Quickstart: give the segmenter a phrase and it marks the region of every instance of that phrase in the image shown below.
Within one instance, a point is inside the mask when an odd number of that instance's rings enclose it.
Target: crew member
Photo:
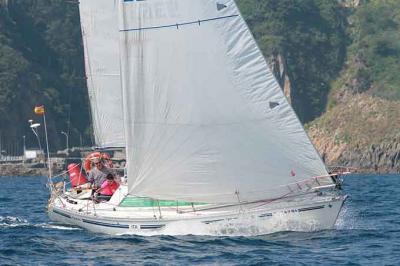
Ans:
[[[118,189],[119,185],[114,179],[114,177],[112,174],[108,174],[99,191],[99,195],[96,197],[99,199],[109,200],[111,197],[115,192]]]
[[[106,179],[107,175],[112,174],[113,176],[113,171],[109,168],[103,164],[101,158],[96,157],[92,159],[92,161],[96,167],[91,170],[88,176],[89,181],[95,189],[100,188]]]

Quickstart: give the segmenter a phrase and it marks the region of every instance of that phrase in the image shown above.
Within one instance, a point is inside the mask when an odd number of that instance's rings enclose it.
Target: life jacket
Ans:
[[[111,184],[108,183],[108,180],[105,180],[102,185],[101,187],[100,194],[103,195],[112,196],[118,188],[119,186],[119,184],[115,181]]]
[[[86,157],[84,161],[84,168],[87,173],[92,169],[92,163],[95,159],[99,159],[100,160],[105,161],[106,166],[110,167],[108,168],[113,168],[113,163],[109,154],[105,153],[98,152],[94,152],[92,153],[91,153],[87,156]]]

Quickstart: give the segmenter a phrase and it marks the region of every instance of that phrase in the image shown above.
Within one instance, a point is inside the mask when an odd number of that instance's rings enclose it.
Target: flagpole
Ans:
[[[50,159],[49,144],[48,139],[47,128],[45,112],[44,110],[43,115],[44,124],[45,132],[46,143],[47,153],[47,159],[48,163],[49,177],[48,177],[50,185],[50,189],[52,189],[52,178],[51,163]]]

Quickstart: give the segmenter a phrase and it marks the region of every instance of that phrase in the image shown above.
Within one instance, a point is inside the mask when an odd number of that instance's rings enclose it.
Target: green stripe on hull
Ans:
[[[196,205],[204,205],[204,203],[195,203],[179,201],[161,200],[157,200],[149,198],[128,197],[126,197],[120,204],[119,206],[122,207],[159,207],[157,206],[164,207],[182,207]]]

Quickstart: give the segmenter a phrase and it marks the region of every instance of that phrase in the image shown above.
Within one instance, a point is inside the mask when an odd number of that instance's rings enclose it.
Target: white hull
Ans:
[[[77,226],[93,232],[111,234],[134,234],[143,235],[166,234],[263,234],[279,231],[309,231],[329,229],[333,228],[346,196],[322,196],[315,194],[283,201],[261,202],[243,205],[227,206],[201,206],[194,208],[190,206],[176,208],[172,207],[164,207],[158,208],[152,207],[144,208],[118,207],[103,203],[87,206],[87,201],[73,200],[66,197],[57,197],[49,207],[49,215],[51,219],[59,223]]]

